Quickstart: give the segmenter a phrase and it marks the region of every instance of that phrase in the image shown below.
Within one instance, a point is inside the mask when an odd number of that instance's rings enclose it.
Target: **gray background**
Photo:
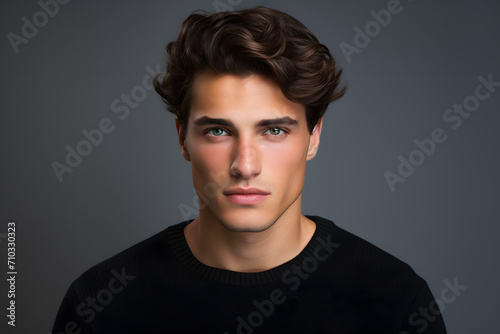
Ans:
[[[444,315],[449,333],[497,332],[499,285],[499,180],[500,160],[498,156],[500,87],[455,131],[442,118],[444,111],[474,93],[480,75],[500,82],[500,5],[494,1],[467,1],[401,0],[402,12],[392,16],[391,22],[348,62],[338,45],[343,42],[354,45],[355,26],[362,28],[373,18],[369,11],[387,9],[387,1],[261,1],[243,0],[238,9],[262,4],[288,12],[298,18],[332,50],[343,69],[350,89],[345,97],[331,105],[327,113],[319,155],[308,164],[302,212],[324,216],[410,264],[426,280],[437,298],[445,287],[445,279],[469,286],[453,303],[446,304]],[[0,233],[6,233],[8,219],[17,220],[17,327],[8,327],[8,333],[49,333],[62,298],[71,281],[91,266],[183,219],[178,205],[192,206],[193,192],[189,164],[180,156],[172,114],[167,113],[158,95],[151,91],[123,121],[110,109],[111,102],[141,85],[148,66],[164,65],[164,45],[176,37],[181,21],[196,9],[215,10],[211,1],[72,1],[59,7],[59,12],[15,53],[6,35],[10,32],[21,34],[22,16],[31,19],[41,8],[36,1],[2,1],[0,19],[1,44],[1,169]],[[397,173],[398,155],[406,157],[416,148],[413,140],[428,138],[433,128],[441,127],[449,138],[391,193],[383,174],[387,170]],[[84,138],[81,131],[95,129],[102,118],[110,118],[116,128],[70,173],[59,182],[50,164],[54,161],[64,162],[67,144],[73,148]],[[1,333],[6,327],[6,243],[0,234],[1,264]]]

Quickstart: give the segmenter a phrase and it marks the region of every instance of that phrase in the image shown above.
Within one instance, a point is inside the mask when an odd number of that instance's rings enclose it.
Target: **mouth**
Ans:
[[[260,203],[266,199],[271,193],[255,188],[236,188],[222,192],[228,199],[228,200],[234,204],[241,205],[255,205]]]

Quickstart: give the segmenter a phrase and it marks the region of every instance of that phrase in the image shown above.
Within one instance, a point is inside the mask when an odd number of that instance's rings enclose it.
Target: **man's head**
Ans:
[[[288,100],[305,105],[309,133],[323,116],[329,104],[344,95],[345,87],[339,86],[342,70],[338,70],[336,62],[325,45],[321,44],[313,34],[301,23],[291,16],[280,11],[264,7],[258,7],[234,12],[223,12],[212,14],[191,14],[182,24],[178,38],[167,45],[168,62],[165,76],[161,82],[154,80],[154,87],[166,103],[169,111],[175,114],[182,127],[187,128],[193,95],[193,85],[198,75],[209,69],[217,73],[228,73],[243,77],[252,74],[258,74],[269,79],[278,85]]]
[[[191,161],[194,186],[201,202],[200,217],[218,222],[231,231],[263,231],[270,227],[281,217],[299,217],[306,162],[316,156],[322,127],[322,117],[329,103],[343,95],[346,88],[339,88],[341,70],[336,70],[336,63],[328,51],[300,22],[288,15],[272,9],[258,7],[237,12],[206,15],[193,14],[184,21],[178,39],[167,46],[169,59],[166,76],[161,83],[155,81],[155,87],[168,105],[169,110],[175,114],[180,146],[185,159]]]

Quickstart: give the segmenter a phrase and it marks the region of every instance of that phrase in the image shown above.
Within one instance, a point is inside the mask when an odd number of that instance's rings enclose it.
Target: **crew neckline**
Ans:
[[[294,258],[278,266],[265,271],[248,273],[228,270],[209,266],[203,263],[196,258],[190,249],[184,234],[184,227],[195,219],[188,220],[172,226],[169,229],[168,238],[172,249],[177,259],[183,266],[197,275],[207,280],[224,284],[235,285],[259,285],[281,280],[284,274],[296,265],[301,265],[305,259],[314,255],[314,251],[320,244],[318,240],[321,238],[325,240],[331,232],[333,222],[317,216],[305,216],[315,222],[316,226],[315,232],[303,250]]]

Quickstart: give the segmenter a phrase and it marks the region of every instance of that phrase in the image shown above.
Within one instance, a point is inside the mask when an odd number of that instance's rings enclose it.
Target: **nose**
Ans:
[[[240,137],[237,141],[234,149],[232,163],[231,161],[230,171],[231,175],[245,179],[249,179],[256,176],[260,174],[262,166],[261,167],[260,157],[257,145],[249,138],[242,138]]]

